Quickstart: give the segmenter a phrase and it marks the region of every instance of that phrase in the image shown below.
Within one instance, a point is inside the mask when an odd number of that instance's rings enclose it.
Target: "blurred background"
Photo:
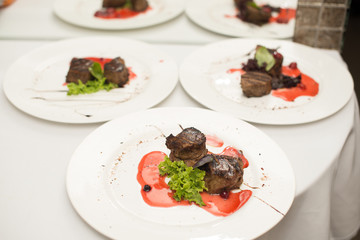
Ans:
[[[360,39],[360,0],[352,0],[347,22],[346,30],[344,34],[344,43],[342,51],[342,56],[344,60],[347,64],[350,71],[353,77],[355,85],[355,90],[357,94],[358,100],[359,102],[360,94],[360,60],[358,59],[360,55],[360,45],[359,47]],[[360,237],[356,239],[360,239]]]

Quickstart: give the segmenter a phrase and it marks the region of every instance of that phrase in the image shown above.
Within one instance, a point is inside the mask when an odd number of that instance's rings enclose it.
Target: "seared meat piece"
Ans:
[[[104,77],[106,77],[107,81],[116,84],[120,87],[124,86],[129,80],[129,75],[128,70],[123,59],[119,57],[113,59],[109,62],[104,65]]]
[[[271,16],[271,9],[269,8],[263,8],[256,5],[253,1],[249,0],[234,0],[235,4],[239,11],[237,17],[246,22],[252,23],[260,26],[264,24],[268,23],[269,20]]]
[[[131,0],[132,6],[132,10],[139,12],[144,11],[148,8],[148,2],[145,0]]]
[[[66,82],[69,83],[73,82],[74,83],[78,84],[78,80],[82,80],[80,81],[85,84],[88,81],[94,79],[94,78],[88,69],[93,65],[93,61],[91,60],[80,58],[73,58],[71,61],[69,70],[66,77]]]
[[[103,0],[102,7],[107,8],[118,8],[123,6],[126,2],[126,0]]]
[[[208,151],[206,148],[206,139],[205,135],[195,128],[191,127],[183,130],[183,131],[174,137],[171,133],[166,139],[166,145],[171,151],[169,156],[170,160],[175,161],[183,160],[187,166],[193,166],[195,163],[206,155]]]
[[[272,78],[269,74],[261,72],[248,72],[241,76],[241,87],[243,92],[245,96],[250,97],[260,97],[269,94],[272,88]]]
[[[205,170],[206,174],[204,178],[205,185],[208,189],[208,193],[212,194],[216,194],[220,193],[224,191],[229,191],[235,189],[239,189],[243,181],[243,163],[240,158],[223,155],[209,154],[205,158],[212,160],[204,165],[199,167],[201,170]],[[207,160],[203,162],[207,162]]]

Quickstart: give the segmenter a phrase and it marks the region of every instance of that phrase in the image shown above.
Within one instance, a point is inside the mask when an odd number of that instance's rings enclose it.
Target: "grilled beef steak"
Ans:
[[[261,72],[248,72],[241,76],[241,87],[243,92],[245,96],[250,97],[260,97],[266,95],[270,93],[272,89],[272,78],[269,74]]]
[[[208,162],[198,168],[207,171],[204,179],[205,185],[208,189],[207,192],[211,194],[216,194],[220,193],[224,191],[229,191],[235,189],[239,189],[243,181],[243,163],[240,158],[223,155],[209,154],[202,159],[207,159],[203,162]],[[198,161],[201,162],[202,160]]]
[[[132,6],[132,10],[139,12],[144,11],[148,8],[148,2],[145,0],[131,0]]]
[[[116,84],[120,87],[123,87],[129,80],[129,75],[128,70],[123,59],[119,57],[113,59],[109,62],[104,65],[104,76],[107,80],[109,82]]]
[[[116,8],[123,7],[126,2],[126,0],[103,0],[102,7],[107,8]]]
[[[93,61],[91,60],[80,58],[73,58],[71,61],[69,70],[66,77],[66,82],[69,83],[73,82],[74,83],[78,84],[78,80],[85,84],[88,81],[94,79],[94,78],[90,72],[89,69],[93,65]]]
[[[234,0],[235,4],[235,5],[239,11],[237,15],[237,17],[246,22],[252,23],[260,26],[264,24],[268,23],[269,20],[271,16],[271,9],[269,8],[265,8],[257,6],[252,0]]]
[[[183,130],[183,131],[174,137],[171,133],[166,139],[166,145],[171,151],[169,156],[170,160],[174,161],[178,161],[180,160],[184,161],[187,166],[193,166],[195,163],[206,155],[208,151],[206,148],[206,139],[205,135],[195,128],[191,127]]]

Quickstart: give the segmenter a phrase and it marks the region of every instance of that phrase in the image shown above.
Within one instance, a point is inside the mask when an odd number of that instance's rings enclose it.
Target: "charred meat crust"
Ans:
[[[115,8],[122,7],[126,2],[126,0],[103,0],[102,7],[107,8]]]
[[[70,63],[70,67],[66,77],[66,82],[69,83],[73,82],[74,83],[78,84],[79,79],[83,84],[84,82],[84,85],[87,81],[95,79],[94,78],[89,69],[93,65],[93,61],[91,60],[80,58],[73,58]]]
[[[259,8],[254,6],[248,3],[254,2],[251,0],[234,0],[235,5],[239,11],[237,17],[246,22],[252,23],[259,26],[268,23],[269,20],[271,16],[271,8]]]
[[[131,10],[138,12],[145,11],[148,7],[148,2],[145,0],[131,0]],[[102,7],[105,8],[119,8],[124,7],[127,1],[125,0],[103,0]]]
[[[131,0],[132,6],[132,10],[133,10],[137,12],[145,11],[148,7],[148,2],[145,0]]]
[[[187,166],[192,166],[199,160],[207,154],[206,143],[206,139],[205,135],[195,128],[191,127],[183,130],[182,132],[175,136],[171,134],[166,138],[166,145],[171,151],[169,156],[170,160],[174,161],[178,161],[180,160],[184,161]]]
[[[205,170],[206,174],[204,178],[205,185],[208,189],[208,193],[212,194],[216,194],[220,193],[224,191],[229,191],[235,189],[239,189],[243,181],[243,163],[240,158],[223,155],[209,154],[214,160],[209,163],[199,168]]]
[[[272,77],[266,73],[260,72],[248,72],[241,76],[241,87],[243,92],[245,96],[250,97],[260,97],[266,95],[270,93],[272,89]]]
[[[127,68],[123,59],[119,57],[116,57],[109,62],[104,65],[104,76],[107,80],[107,81],[115,84],[119,87],[123,87],[129,80],[129,73]]]

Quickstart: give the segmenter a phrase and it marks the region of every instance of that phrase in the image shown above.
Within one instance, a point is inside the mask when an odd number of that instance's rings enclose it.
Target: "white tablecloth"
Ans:
[[[1,90],[0,95],[0,151],[0,239],[107,239],[90,227],[78,216],[68,200],[65,187],[66,167],[74,150],[88,134],[101,124],[76,125],[55,123],[35,118],[24,113],[12,106]],[[360,154],[357,148],[360,142],[360,125],[357,101],[354,95],[345,107],[332,116],[316,122],[291,126],[277,126],[254,124],[270,136],[283,148],[294,168],[296,180],[296,197],[290,211],[280,223],[259,239],[315,239],[319,240],[334,239],[350,239],[357,231],[360,225]],[[64,23],[51,12],[52,1],[44,0],[17,0],[13,5],[0,11],[0,80],[1,88],[7,68],[20,56],[35,48],[45,44],[50,41],[29,41],[34,39],[53,40],[88,35],[112,35],[133,38],[151,42],[174,57],[179,64],[190,53],[205,43],[227,38],[200,28],[191,22],[183,15],[167,23],[145,29],[124,31],[113,31],[109,32],[84,29]],[[186,94],[179,83],[173,93],[156,107],[177,106],[203,107]],[[339,53],[324,50],[329,56],[338,59],[342,65]]]

